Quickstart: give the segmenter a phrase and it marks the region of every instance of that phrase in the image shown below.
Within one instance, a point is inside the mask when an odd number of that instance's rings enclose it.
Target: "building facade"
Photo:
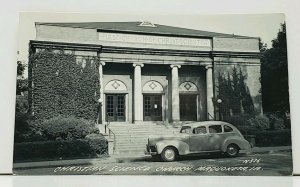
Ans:
[[[99,94],[99,106],[98,123],[104,124],[108,122],[126,123],[142,123],[146,122],[173,123],[188,121],[200,121],[216,119],[222,119],[225,114],[234,115],[237,110],[242,113],[251,112],[258,114],[262,113],[260,87],[260,69],[259,38],[253,37],[241,36],[173,27],[155,24],[148,22],[100,22],[96,23],[36,23],[36,39],[31,41],[31,47],[34,52],[46,47],[57,48],[79,56],[92,56],[100,59],[100,64],[98,68],[100,89]],[[232,108],[230,102],[236,102],[229,99],[230,92],[222,93],[222,89],[228,87],[228,81],[234,94],[235,88],[235,77],[242,77],[243,89],[248,99],[238,99],[240,109]],[[248,110],[247,105],[253,105]],[[224,113],[224,107],[229,110]],[[227,85],[223,86],[225,80]]]

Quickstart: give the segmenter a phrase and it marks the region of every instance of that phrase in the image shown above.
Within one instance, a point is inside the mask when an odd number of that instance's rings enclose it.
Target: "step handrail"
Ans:
[[[115,153],[116,143],[116,136],[114,132],[108,127],[110,124],[110,122],[108,116],[108,112],[106,115],[107,123],[107,125],[105,127],[105,132],[106,134],[106,129],[108,129],[108,136],[110,139],[112,134],[113,136],[113,143],[114,141],[113,146],[113,155]]]
[[[113,146],[113,155],[115,153],[116,141],[116,136],[114,132],[108,127],[107,126],[108,131],[108,135],[110,139],[113,135],[113,143],[114,141]]]
[[[211,120],[215,120],[214,116],[213,116],[209,113],[208,112],[208,116],[209,116],[213,119]],[[208,120],[209,120],[209,119],[208,118]]]

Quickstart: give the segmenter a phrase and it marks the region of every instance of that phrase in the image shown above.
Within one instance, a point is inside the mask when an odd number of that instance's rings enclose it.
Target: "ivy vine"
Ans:
[[[44,49],[30,55],[32,87],[32,112],[34,112],[34,120],[40,122],[58,115],[69,116],[73,116],[90,120],[96,120],[98,115],[98,101],[100,93],[99,92],[99,75],[98,71],[99,61],[99,57],[91,57],[77,56],[73,54],[67,54],[62,51],[57,52],[48,49]]]

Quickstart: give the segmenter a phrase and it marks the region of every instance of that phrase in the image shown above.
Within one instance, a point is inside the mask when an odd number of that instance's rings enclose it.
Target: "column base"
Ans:
[[[135,120],[134,122],[135,124],[140,123],[145,121],[142,120]]]

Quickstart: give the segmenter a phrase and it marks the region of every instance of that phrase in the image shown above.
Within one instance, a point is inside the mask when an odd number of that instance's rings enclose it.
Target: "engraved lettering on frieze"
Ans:
[[[139,35],[125,34],[105,33],[99,33],[99,40],[104,41],[122,42],[133,43],[157,44],[176,45],[196,46],[205,47],[211,47],[211,41],[210,39],[190,38],[170,37],[162,36]]]

